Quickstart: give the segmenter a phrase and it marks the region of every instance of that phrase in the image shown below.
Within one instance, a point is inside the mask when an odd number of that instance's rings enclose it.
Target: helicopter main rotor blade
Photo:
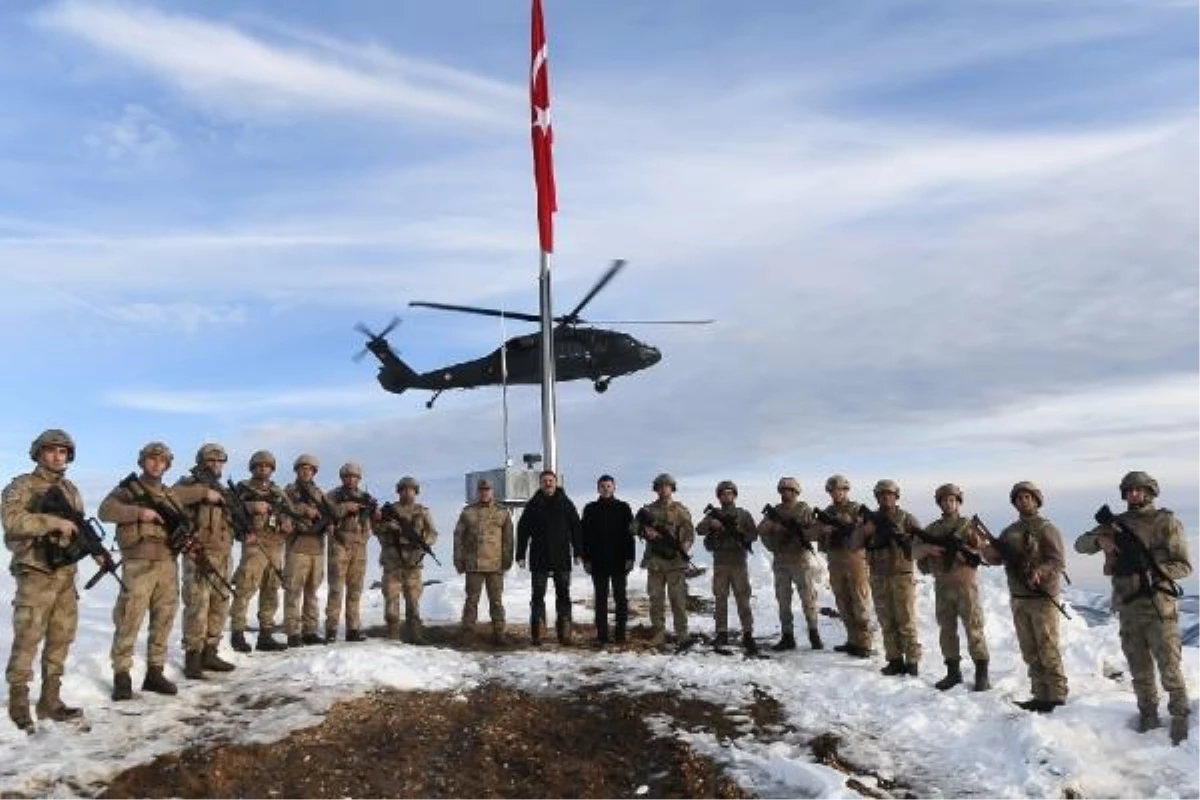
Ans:
[[[541,321],[539,316],[521,312],[516,312],[494,309],[419,301],[412,301],[408,305],[412,307],[423,307],[449,311],[533,322]]]
[[[624,267],[626,263],[622,258],[613,261],[611,265],[587,294],[583,298],[571,312],[558,319],[563,324],[572,324],[580,322],[579,314],[590,302]]]
[[[716,323],[716,319],[695,319],[691,320],[578,320],[586,324],[615,325],[704,325]]]

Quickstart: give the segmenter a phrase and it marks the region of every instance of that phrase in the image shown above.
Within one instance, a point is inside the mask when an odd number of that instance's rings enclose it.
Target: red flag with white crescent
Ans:
[[[541,0],[533,0],[532,7],[531,63],[530,80],[531,122],[532,143],[537,200],[538,225],[541,250],[548,253],[553,252],[553,215],[557,210],[552,151],[553,137],[549,113],[549,94],[547,48],[544,26]]]

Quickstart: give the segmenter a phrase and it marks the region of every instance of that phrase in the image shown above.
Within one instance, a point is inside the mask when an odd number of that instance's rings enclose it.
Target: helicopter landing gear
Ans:
[[[432,397],[424,404],[427,409],[432,409],[435,402],[440,395],[444,390],[440,389],[435,391]]]
[[[599,379],[594,382],[594,388],[597,393],[603,393],[607,391],[611,378],[606,378],[602,379]]]

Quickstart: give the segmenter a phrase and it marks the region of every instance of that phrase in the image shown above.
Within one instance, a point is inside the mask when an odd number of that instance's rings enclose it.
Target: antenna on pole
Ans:
[[[509,414],[507,396],[508,379],[507,366],[507,343],[508,339],[506,331],[505,316],[502,311],[500,318],[502,338],[500,349],[502,388],[502,431],[505,467],[513,466],[510,454],[509,431]]]

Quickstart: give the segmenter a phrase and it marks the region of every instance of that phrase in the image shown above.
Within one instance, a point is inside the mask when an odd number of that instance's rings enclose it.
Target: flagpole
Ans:
[[[549,256],[553,249],[553,215],[557,210],[552,151],[553,137],[549,109],[548,54],[541,0],[532,0],[530,83],[531,128],[540,250],[539,299],[541,330],[541,407],[544,468],[557,472],[558,455],[556,434],[555,365],[554,319],[551,295],[551,278]]]
[[[541,403],[543,458],[544,468],[557,472],[557,453],[556,420],[554,323],[552,310],[551,279],[549,254],[543,250],[540,256],[539,284],[541,328],[541,359],[542,365],[541,388]]]

